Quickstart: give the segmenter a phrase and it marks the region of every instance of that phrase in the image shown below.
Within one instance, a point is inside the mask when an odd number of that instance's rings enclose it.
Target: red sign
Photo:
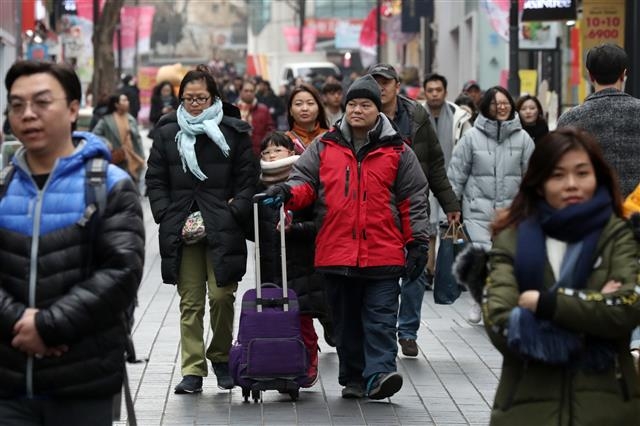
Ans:
[[[343,20],[332,18],[312,18],[305,20],[305,27],[315,27],[318,38],[334,38],[336,33],[336,28],[339,23],[345,21],[351,24],[360,24],[365,20],[361,19],[353,19]]]

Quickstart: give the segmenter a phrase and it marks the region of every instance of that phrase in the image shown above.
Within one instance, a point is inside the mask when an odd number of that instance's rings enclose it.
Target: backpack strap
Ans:
[[[86,162],[86,175],[85,198],[86,206],[93,204],[96,208],[100,217],[103,214],[106,208],[107,202],[107,187],[106,183],[107,177],[107,170],[109,163],[107,160],[101,157],[95,157]]]
[[[4,197],[13,176],[15,172],[15,166],[10,163],[0,171],[0,199]]]

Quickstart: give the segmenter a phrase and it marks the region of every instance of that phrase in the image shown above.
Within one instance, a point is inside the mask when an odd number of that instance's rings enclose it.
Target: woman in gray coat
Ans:
[[[489,249],[491,245],[490,223],[493,221],[496,209],[508,207],[516,194],[534,148],[534,144],[527,132],[523,130],[515,106],[515,102],[507,90],[499,85],[486,90],[479,107],[480,113],[476,119],[473,128],[465,132],[453,151],[447,174],[456,195],[461,201],[463,220],[472,242]],[[474,303],[469,314],[469,321],[476,323],[480,321],[480,306]]]

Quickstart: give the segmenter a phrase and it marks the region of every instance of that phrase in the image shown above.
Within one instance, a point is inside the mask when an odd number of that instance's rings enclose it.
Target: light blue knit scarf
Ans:
[[[204,181],[207,177],[201,170],[198,163],[195,151],[196,136],[200,134],[206,134],[221,150],[226,157],[229,157],[230,148],[225,138],[218,125],[222,120],[223,116],[222,107],[222,103],[220,99],[216,99],[214,103],[200,114],[196,116],[192,116],[184,109],[183,105],[179,105],[177,112],[177,118],[180,129],[176,135],[175,139],[185,173],[187,166],[192,174],[199,179]]]

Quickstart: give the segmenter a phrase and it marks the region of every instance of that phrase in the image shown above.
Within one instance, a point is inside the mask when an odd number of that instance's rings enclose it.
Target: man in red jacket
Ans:
[[[297,210],[313,204],[317,229],[315,261],[315,268],[326,275],[335,331],[335,338],[339,361],[339,382],[343,387],[342,398],[359,398],[365,395],[372,399],[384,399],[396,393],[402,386],[402,377],[396,370],[396,329],[400,276],[416,279],[426,265],[428,244],[427,181],[414,152],[406,145],[389,120],[381,111],[380,89],[372,76],[364,76],[354,82],[345,96],[346,108],[344,118],[305,151],[295,165],[288,182],[270,187],[264,203],[279,206],[284,200],[288,209]]]
[[[274,122],[267,106],[257,101],[256,94],[256,88],[254,83],[250,81],[244,81],[240,92],[239,99],[236,105],[239,108],[242,120],[250,124],[252,127],[251,137],[252,141],[252,147],[255,155],[259,158],[261,150],[260,151],[261,142],[266,135],[275,129]]]

